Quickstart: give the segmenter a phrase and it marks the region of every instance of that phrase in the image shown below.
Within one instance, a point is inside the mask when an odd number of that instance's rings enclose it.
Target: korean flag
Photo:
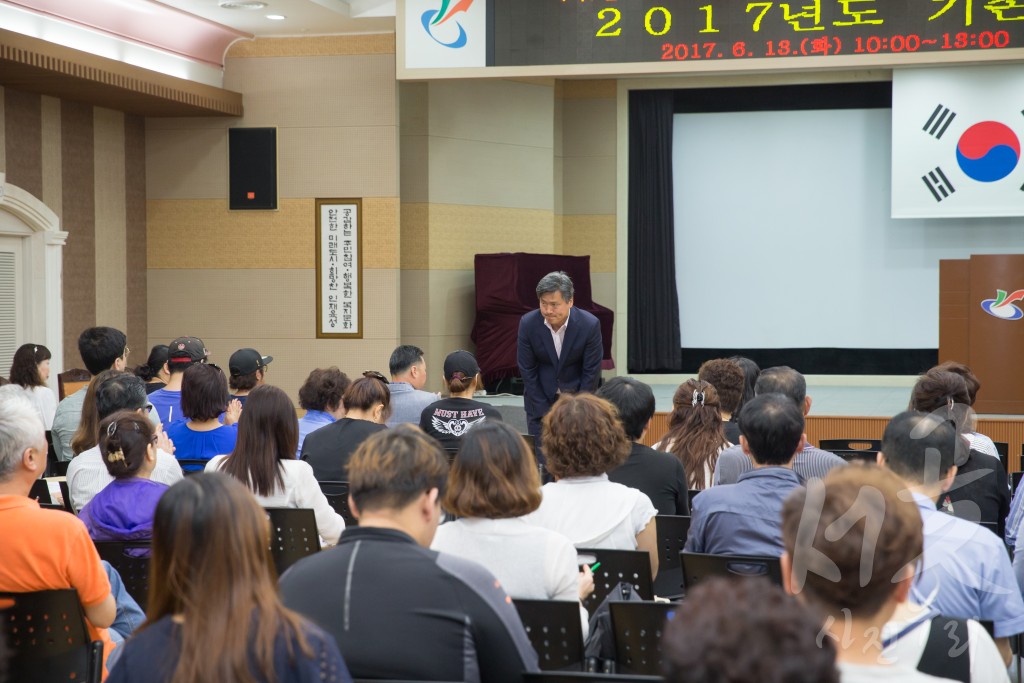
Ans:
[[[1024,66],[975,66],[958,68],[895,69],[893,79],[892,131],[892,218],[904,218],[1011,216],[1024,215],[1024,164],[1020,161],[1024,137]]]

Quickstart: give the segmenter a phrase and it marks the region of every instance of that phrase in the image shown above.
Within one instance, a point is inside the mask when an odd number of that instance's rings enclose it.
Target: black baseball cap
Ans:
[[[252,348],[244,348],[236,351],[232,354],[229,360],[229,372],[232,377],[237,377],[250,374],[262,369],[274,360],[272,356],[263,356],[256,350]]]
[[[444,364],[444,376],[446,380],[450,381],[456,373],[462,373],[467,379],[472,378],[480,373],[480,369],[474,356],[470,352],[462,350],[458,350],[449,354],[446,358]]]
[[[174,339],[168,346],[168,362],[171,367],[198,362],[202,362],[208,357],[208,353],[202,340],[195,337],[186,336]]]

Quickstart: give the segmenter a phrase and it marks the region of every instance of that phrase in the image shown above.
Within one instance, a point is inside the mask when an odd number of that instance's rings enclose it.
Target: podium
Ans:
[[[973,255],[967,260],[940,260],[939,358],[939,362],[958,361],[968,364],[982,383],[974,409],[979,413],[1024,415],[1024,255]]]

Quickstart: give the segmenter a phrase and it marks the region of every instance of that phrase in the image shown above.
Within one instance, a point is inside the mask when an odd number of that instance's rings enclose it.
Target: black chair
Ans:
[[[685,545],[687,538],[691,520],[690,516],[658,515],[656,519],[656,531],[658,540],[659,556],[659,570],[653,586],[654,594],[660,597],[672,599],[683,596],[682,579],[682,573],[679,555]]]
[[[51,505],[56,503],[51,497],[48,486],[48,482],[44,479],[36,479],[33,483],[28,496],[41,504],[46,504]]]
[[[203,473],[207,464],[210,461],[203,459],[178,459],[178,463],[182,470],[184,476],[191,476]],[[189,470],[185,467],[197,467],[198,469]]]
[[[687,496],[688,503],[688,507],[692,513],[693,506],[693,502],[695,497],[703,491],[699,489],[688,489]]]
[[[58,484],[63,500],[64,507],[68,512],[75,513],[68,484],[66,480],[60,480]]]
[[[616,672],[627,674],[661,675],[661,636],[665,624],[682,605],[677,603],[645,602],[619,602],[609,604],[611,622],[614,635],[617,667]]]
[[[148,542],[95,541],[94,543],[101,559],[111,564],[121,577],[127,591],[145,611],[148,601],[148,596],[150,565],[150,558],[148,552],[152,544]],[[147,553],[141,553],[142,549]]]
[[[45,435],[47,443],[47,467],[44,476],[50,477],[57,476],[56,471],[58,460],[56,451],[53,443],[53,439],[51,430],[46,430]]]
[[[87,683],[99,683],[102,677],[103,657],[103,642],[90,639],[77,591],[73,589],[65,589],[23,593],[0,592],[0,623],[9,647],[8,680],[38,683],[54,683],[72,681]]]
[[[539,665],[542,670],[568,670],[579,671],[583,670],[584,655],[580,606],[578,601],[534,600],[513,600],[514,604],[532,645],[538,656]]]
[[[650,556],[647,552],[639,551],[577,548],[578,558],[591,566],[600,561],[600,565],[594,573],[594,591],[582,604],[592,616],[599,605],[620,582],[630,583],[637,595],[646,600],[653,600],[653,588],[651,574]]]
[[[278,574],[283,574],[286,569],[299,560],[320,551],[320,542],[313,509],[281,508],[265,508],[271,523],[271,543],[270,547]]]
[[[53,469],[53,476],[60,477],[66,477],[69,466],[71,462],[69,459],[65,461],[58,461],[54,464]]]
[[[459,446],[445,446],[444,449],[448,462],[449,466],[453,465],[455,458],[459,451]]]
[[[344,518],[346,527],[358,526],[358,520],[355,519],[349,507],[348,501],[349,495],[349,485],[347,481],[320,481],[319,485],[322,491],[332,508],[340,515]]]
[[[706,578],[714,576],[731,577],[766,577],[779,587],[783,584],[779,558],[732,555],[716,555],[682,552],[680,556],[684,588],[688,590]]]
[[[876,464],[879,451],[873,450],[850,450],[834,449],[829,451],[849,462],[863,462],[869,464]]]
[[[544,671],[537,673],[523,673],[523,683],[579,683],[583,682],[592,683],[664,683],[664,679],[660,676],[652,676],[621,674],[614,674],[583,672],[557,672]]]
[[[1010,474],[1012,488],[1012,492],[1015,494],[1019,485],[1020,485],[1021,479],[1024,472],[1014,472]]]
[[[874,439],[823,439],[819,441],[819,449],[832,452],[839,450],[847,451],[868,450],[876,452],[881,450],[881,441]]]

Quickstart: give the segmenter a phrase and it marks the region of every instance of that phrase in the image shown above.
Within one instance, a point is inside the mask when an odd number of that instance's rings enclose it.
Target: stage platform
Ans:
[[[822,439],[849,438],[880,438],[890,417],[907,409],[914,377],[887,385],[871,385],[849,386],[808,382],[808,394],[812,399],[811,411],[807,419],[807,438],[815,445]],[[978,415],[978,430],[996,441],[1009,443],[1009,463],[1011,472],[1022,470],[1020,458],[1024,437],[1024,416],[1008,415]],[[667,431],[667,420],[672,407],[672,397],[679,383],[649,383],[656,397],[656,415],[645,441],[648,445],[655,443]],[[522,396],[501,395],[477,398],[499,408],[504,419],[525,433],[526,421]]]

